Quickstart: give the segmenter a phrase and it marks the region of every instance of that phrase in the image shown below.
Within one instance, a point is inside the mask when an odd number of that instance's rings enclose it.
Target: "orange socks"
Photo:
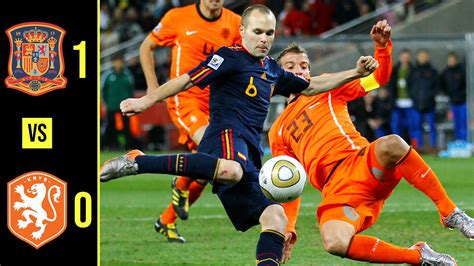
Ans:
[[[181,176],[179,176],[176,181],[176,186],[179,190],[184,191],[188,191],[189,189],[190,184],[193,182],[193,179],[187,177]]]
[[[354,260],[363,261],[374,263],[396,263],[419,264],[420,262],[421,256],[418,250],[399,247],[383,241],[374,237],[362,235],[355,235],[353,238],[348,251],[346,257]]]
[[[174,204],[170,203],[167,209],[161,214],[160,219],[163,224],[166,224],[175,223],[177,217],[173,207],[173,205]]]
[[[196,181],[193,181],[189,186],[189,205],[191,206],[200,196],[205,187],[206,186]]]
[[[424,161],[418,153],[414,149],[410,148],[406,155],[399,160],[396,167],[402,175],[409,183],[429,197],[436,205],[441,216],[445,217],[452,213],[456,206],[449,197],[433,171]]]
[[[189,204],[190,206],[198,199],[205,187],[205,185],[193,180],[186,177],[179,177],[176,182],[176,187],[181,190],[188,190],[189,188]],[[167,209],[161,214],[160,219],[162,223],[167,224],[171,223],[175,223],[177,217],[173,207],[173,203],[170,203]],[[191,182],[187,184],[187,189],[183,189],[179,187],[180,180],[183,180],[181,184],[182,185],[186,185],[186,179],[191,181]]]

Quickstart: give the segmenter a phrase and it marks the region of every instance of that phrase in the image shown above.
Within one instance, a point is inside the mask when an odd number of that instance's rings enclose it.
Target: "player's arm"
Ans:
[[[139,50],[141,66],[146,80],[147,88],[147,93],[154,88],[158,88],[159,86],[158,80],[156,76],[155,68],[154,55],[154,51],[158,46],[148,35],[141,45]],[[144,88],[139,88],[142,89]]]
[[[288,220],[286,231],[282,263],[286,263],[291,257],[292,250],[297,240],[296,226],[297,218],[299,213],[301,201],[301,197],[299,197],[294,200],[286,203],[282,203],[284,210]]]
[[[139,51],[141,65],[143,70],[147,85],[147,93],[154,88],[158,88],[159,84],[156,75],[155,69],[154,50],[160,46],[172,47],[176,44],[177,34],[179,30],[176,20],[182,17],[178,9],[172,9],[166,13],[157,25],[144,40],[141,44]]]
[[[144,111],[150,107],[155,103],[163,100],[169,97],[177,94],[182,91],[189,89],[193,86],[190,76],[188,74],[184,74],[179,77],[171,80],[170,80],[158,88],[154,88],[148,91],[146,95],[140,98],[136,98],[134,99],[130,98],[122,101],[120,105],[121,111],[124,115],[131,116],[138,114]]]
[[[379,67],[374,72],[367,76],[345,84],[341,86],[332,93],[334,97],[347,101],[351,101],[362,96],[366,95],[369,91],[380,88],[390,81],[392,70],[392,44],[390,40],[391,29],[386,20],[379,21],[373,26],[370,35],[375,45],[374,58],[379,62]]]
[[[339,87],[346,83],[369,75],[376,70],[379,65],[377,60],[370,56],[362,56],[357,60],[356,67],[353,69],[340,72],[311,77],[309,87],[300,92],[304,95],[310,96],[329,91]]]
[[[300,203],[301,201],[299,196],[298,198],[290,202],[283,203],[280,205],[282,205],[284,209],[288,219],[287,228],[287,232],[289,232],[293,233],[295,237],[294,239],[296,242],[296,224],[299,212],[300,207]]]
[[[370,35],[374,43],[375,47],[374,57],[378,60],[379,64],[379,68],[372,74],[364,78],[362,78],[360,83],[366,92],[367,91],[378,88],[388,83],[390,79],[392,70],[392,44],[390,40],[391,32],[391,28],[385,19],[377,22],[371,29]]]
[[[335,88],[347,86],[358,88],[360,85],[365,92],[375,89],[389,82],[392,69],[392,44],[390,40],[392,29],[385,19],[376,23],[372,28],[370,32],[370,36],[374,42],[375,46],[375,51],[374,60],[378,63],[374,69],[373,63],[362,61],[362,65],[358,60],[357,66],[354,70],[361,76],[357,78],[350,77],[350,73],[345,79],[340,81],[338,86],[330,88],[330,84],[327,84],[327,87],[325,91]],[[307,88],[310,89],[315,80],[314,76],[311,80],[311,85]],[[344,72],[340,72],[335,74],[344,75]],[[352,80],[360,79],[359,81],[349,82]],[[316,78],[322,78],[327,75],[319,76]],[[304,90],[302,93],[308,95]],[[317,84],[323,86],[325,84]]]
[[[213,82],[217,78],[222,75],[230,72],[233,68],[233,64],[232,51],[226,47],[221,47],[220,49],[210,56],[189,72],[167,82],[157,88],[152,88],[148,90],[146,95],[137,99],[129,99],[122,101],[120,105],[122,113],[125,115],[130,116],[143,112],[155,103],[177,94],[190,88],[196,86],[203,89]]]

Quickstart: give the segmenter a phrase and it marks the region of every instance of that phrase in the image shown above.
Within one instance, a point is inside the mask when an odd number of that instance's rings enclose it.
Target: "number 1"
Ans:
[[[86,43],[85,41],[81,41],[80,44],[72,46],[74,50],[79,50],[79,78],[86,78],[86,68],[85,64],[86,58],[86,50],[85,52],[86,47]]]

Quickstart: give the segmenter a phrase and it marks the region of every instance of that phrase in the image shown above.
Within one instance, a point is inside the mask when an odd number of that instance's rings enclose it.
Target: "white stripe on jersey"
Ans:
[[[177,51],[176,64],[176,77],[179,77],[180,75],[180,63],[181,51],[181,47],[180,43],[176,40]]]
[[[342,134],[348,141],[351,145],[352,148],[355,149],[359,150],[360,148],[360,147],[355,145],[354,141],[349,137],[342,127],[337,118],[334,112],[332,104],[332,97],[331,93],[328,93],[328,101],[330,109],[331,114],[335,123],[339,129],[339,130]]]
[[[190,132],[190,129],[184,122],[181,118],[181,116],[179,112],[179,100],[178,95],[175,95],[174,97],[175,107],[175,111],[177,118],[178,122],[186,131]],[[176,40],[177,51],[176,62],[176,77],[179,77],[180,75],[180,63],[181,51],[181,47],[180,43]]]

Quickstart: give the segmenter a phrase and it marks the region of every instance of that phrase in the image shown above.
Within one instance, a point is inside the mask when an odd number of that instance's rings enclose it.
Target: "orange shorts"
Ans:
[[[197,145],[191,138],[198,129],[209,124],[209,102],[198,99],[192,99],[176,95],[168,99],[168,110],[172,121],[179,130],[179,144],[186,144],[189,150],[197,150]]]
[[[392,169],[387,169],[381,166],[377,161],[375,155],[375,149],[376,141],[358,151],[355,151],[340,163],[329,178],[322,191],[322,201],[317,210],[317,215],[320,225],[330,220],[341,220],[349,223],[353,225],[357,233],[365,230],[375,223],[379,216],[385,202],[401,179],[401,175]]]

